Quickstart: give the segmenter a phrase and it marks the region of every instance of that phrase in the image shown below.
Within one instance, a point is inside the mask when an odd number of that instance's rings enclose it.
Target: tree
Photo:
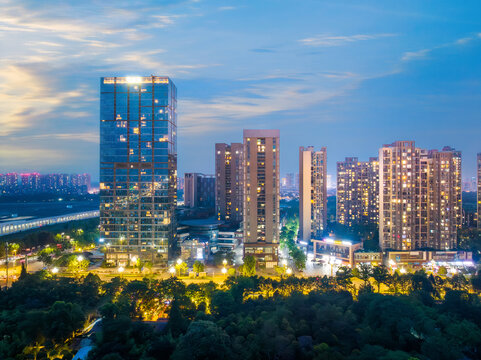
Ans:
[[[222,251],[217,251],[213,256],[214,265],[219,267],[224,265],[223,263],[225,259],[226,260],[228,265],[232,265],[234,264],[235,254],[233,251],[226,251],[220,250]]]
[[[50,266],[53,262],[53,255],[54,249],[49,247],[48,248],[42,249],[37,255],[39,261],[44,262],[42,263],[46,266]]]
[[[217,360],[232,359],[231,350],[230,338],[224,331],[211,321],[199,320],[191,323],[185,335],[180,338],[178,345],[171,358],[174,360],[182,360],[186,359],[199,360],[204,359]]]
[[[90,263],[89,261],[80,257],[76,255],[71,255],[68,260],[67,267],[69,272],[73,273],[77,278],[80,274],[80,273],[87,270]]]
[[[254,256],[249,255],[244,257],[244,263],[242,269],[244,277],[245,276],[252,276],[256,275],[256,260]]]
[[[231,277],[235,277],[236,275],[236,269],[234,267],[230,267],[232,268],[229,268],[227,272],[227,276]]]
[[[387,282],[390,276],[388,268],[384,265],[378,265],[372,269],[372,276],[378,288],[378,292],[380,292],[381,285]]]
[[[365,263],[361,263],[358,267],[358,271],[357,271],[356,275],[360,280],[364,281],[364,285],[366,285],[368,283],[372,273],[372,269],[371,265]]]
[[[446,276],[447,274],[447,270],[445,266],[440,266],[438,270],[438,274],[441,276]]]
[[[275,266],[274,268],[277,274],[282,278],[283,274],[284,276],[286,272],[286,267],[284,266]]]
[[[296,247],[290,253],[292,258],[294,262],[295,267],[300,271],[302,271],[306,268],[306,264],[307,258],[303,251]]]
[[[336,272],[336,281],[339,287],[343,289],[348,290],[349,288],[352,284],[352,271],[349,267],[345,266],[341,266]]]
[[[198,260],[196,260],[193,265],[193,271],[198,274],[199,273],[204,272],[205,267],[203,263]]]
[[[179,276],[181,276],[187,272],[188,268],[187,264],[183,261],[180,262],[175,264],[175,269]]]
[[[20,245],[16,243],[9,243],[8,246],[9,249],[9,253],[14,255],[15,256],[20,248]]]

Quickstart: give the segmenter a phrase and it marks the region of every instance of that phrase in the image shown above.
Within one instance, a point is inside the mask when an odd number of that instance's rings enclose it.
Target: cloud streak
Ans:
[[[383,33],[385,34],[375,34],[371,35],[367,34],[343,35],[335,35],[323,34],[299,40],[302,45],[314,47],[329,47],[346,45],[352,43],[363,41],[380,39],[381,38],[392,37],[396,34]]]

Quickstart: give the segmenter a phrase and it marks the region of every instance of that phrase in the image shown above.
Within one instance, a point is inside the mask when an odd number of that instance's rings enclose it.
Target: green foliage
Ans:
[[[196,360],[206,359],[219,360],[223,359],[228,360],[232,358],[230,349],[231,345],[230,338],[226,332],[220,328],[214,323],[214,322],[201,320],[191,323],[185,335],[181,337],[179,342],[172,356],[172,360],[185,360],[189,359]]]
[[[476,286],[469,289],[469,282],[460,274],[447,280],[432,276],[420,271],[413,274],[389,274],[385,268],[364,266],[358,269],[339,267],[335,277],[306,277],[266,278],[255,276],[228,277],[221,288],[214,283],[187,285],[174,277],[164,280],[147,279],[130,281],[117,277],[106,283],[93,274],[77,279],[26,274],[10,288],[0,291],[0,358],[26,360],[36,356],[40,360],[63,354],[72,343],[70,339],[84,327],[87,314],[97,312],[103,317],[102,330],[93,337],[94,347],[88,360],[115,359],[119,360],[188,359],[401,359],[476,359],[481,352],[481,304]],[[168,322],[163,331],[156,331],[154,326],[141,320],[155,321],[168,316]],[[388,286],[392,295],[373,292],[371,281],[380,289],[379,284]],[[360,277],[363,281],[353,281],[354,276]]]
[[[52,265],[53,261],[54,249],[50,247],[48,247],[44,249],[37,253],[38,260],[42,262],[45,266],[49,266]]]
[[[176,273],[180,276],[185,275],[188,269],[188,268],[187,264],[183,261],[179,263],[176,263],[175,265]]]
[[[213,259],[214,265],[220,267],[224,265],[222,261],[227,260],[227,265],[234,265],[235,253],[231,251],[218,251],[213,255]]]
[[[458,248],[463,250],[472,251],[473,253],[473,259],[478,262],[481,258],[481,229],[473,228],[464,228],[458,230]]]
[[[256,275],[256,260],[254,256],[249,255],[244,257],[244,263],[242,267],[242,274],[245,276],[252,276]]]
[[[438,270],[438,274],[442,276],[446,276],[447,274],[447,270],[445,266],[440,266]]]
[[[205,267],[203,263],[197,260],[196,260],[193,265],[193,271],[198,274],[198,273],[203,272],[204,272]]]

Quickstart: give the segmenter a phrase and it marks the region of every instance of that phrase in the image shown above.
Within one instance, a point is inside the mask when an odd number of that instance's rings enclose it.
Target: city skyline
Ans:
[[[335,176],[335,162],[354,155],[363,161],[375,155],[379,146],[398,140],[411,140],[425,148],[439,148],[448,144],[463,152],[463,179],[474,177],[481,129],[478,123],[480,85],[478,80],[481,70],[477,61],[481,52],[480,26],[476,16],[481,5],[477,2],[424,4],[411,1],[398,5],[378,4],[374,2],[333,4],[307,1],[301,5],[286,0],[281,7],[270,1],[260,5],[250,2],[240,4],[220,2],[170,2],[165,7],[145,1],[143,6],[120,4],[99,6],[89,1],[80,4],[17,2],[5,0],[0,25],[4,72],[0,76],[1,97],[0,172],[37,170],[41,172],[89,172],[93,181],[98,181],[98,79],[104,75],[138,75],[158,73],[170,76],[182,90],[179,94],[179,175],[188,172],[214,173],[214,143],[238,141],[243,128],[279,128],[284,135],[281,168],[284,173],[296,172],[299,145],[326,146],[329,152],[328,174]]]

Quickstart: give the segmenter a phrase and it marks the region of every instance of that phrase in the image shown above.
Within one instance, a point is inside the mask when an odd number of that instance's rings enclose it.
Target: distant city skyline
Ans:
[[[424,148],[454,147],[463,152],[463,179],[475,176],[476,154],[481,151],[480,101],[481,45],[480,3],[476,1],[427,3],[411,0],[397,4],[375,1],[354,2],[284,1],[245,2],[205,1],[170,1],[165,6],[151,0],[138,3],[58,2],[41,2],[4,0],[0,25],[0,44],[2,51],[0,82],[0,171],[81,172],[91,173],[93,182],[98,180],[99,142],[99,78],[105,74],[133,76],[161,74],[171,77],[178,87],[179,129],[179,172],[214,173],[214,143],[241,142],[243,128],[280,129],[283,151],[280,167],[282,173],[296,172],[298,146],[328,147],[328,174],[335,176],[336,162],[348,157],[357,157],[363,162],[376,155],[379,147],[399,140],[414,141]]]

